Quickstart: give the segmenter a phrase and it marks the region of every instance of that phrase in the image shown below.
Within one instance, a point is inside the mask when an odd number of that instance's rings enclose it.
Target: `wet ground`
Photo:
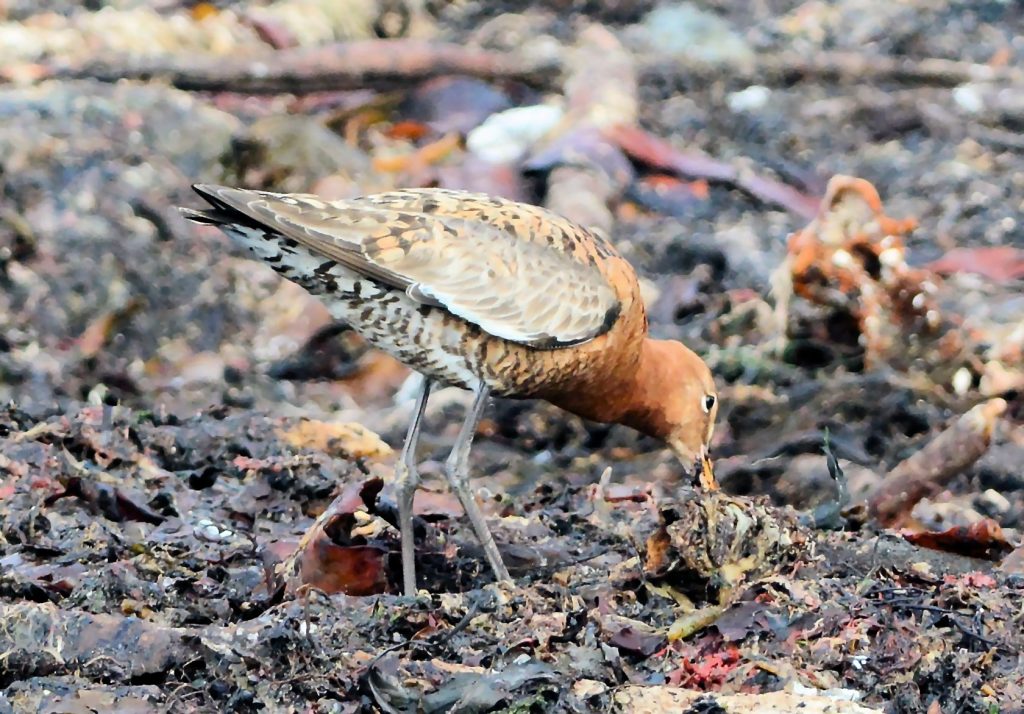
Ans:
[[[358,3],[339,16],[278,4],[143,4],[7,3],[0,11],[0,242],[0,651],[0,711],[657,711],[672,696],[706,696],[689,711],[754,711],[724,696],[785,691],[811,705],[826,693],[836,710],[906,712],[1017,712],[1024,692],[1024,563],[1019,550],[1024,514],[1022,254],[979,252],[990,247],[1022,248],[1021,79],[1015,73],[1023,20],[1015,3],[887,3],[847,0],[839,3],[711,3],[648,16],[653,3],[559,2],[557,11],[511,3]],[[605,24],[636,63],[640,128],[732,167],[738,176],[668,170],[623,141],[623,184],[611,201],[616,243],[643,277],[653,333],[685,340],[713,364],[723,400],[714,450],[726,497],[709,501],[689,493],[669,452],[623,428],[586,423],[539,402],[501,402],[490,407],[472,452],[476,488],[517,586],[495,586],[440,472],[469,395],[444,389],[430,402],[421,451],[426,488],[417,501],[422,596],[401,598],[391,472],[412,404],[410,374],[330,323],[323,307],[265,267],[241,258],[223,235],[186,225],[171,207],[197,204],[188,184],[207,181],[347,196],[403,185],[466,187],[542,202],[554,175],[544,161],[487,165],[460,141],[493,112],[564,97],[562,72],[465,81],[390,78],[312,95],[186,90],[178,80],[99,81],[96,60],[131,70],[141,61],[118,53],[162,49],[156,60],[238,56],[336,40],[413,37],[482,47],[564,67],[588,24]],[[934,299],[949,332],[963,337],[954,356],[915,333],[873,355],[858,338],[857,312],[794,299],[781,322],[776,297],[789,234],[809,224],[798,200],[776,200],[742,177],[760,176],[816,204],[833,174],[864,177],[878,189],[889,217],[918,219],[906,240],[909,266],[948,260]],[[876,524],[863,507],[893,470],[977,404],[999,396],[1008,402],[979,458],[953,473],[892,528]],[[851,494],[837,500],[837,477]]]

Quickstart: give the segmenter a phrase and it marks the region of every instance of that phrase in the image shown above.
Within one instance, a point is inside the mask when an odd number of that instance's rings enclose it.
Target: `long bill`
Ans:
[[[701,486],[708,491],[714,491],[719,489],[718,484],[713,472],[713,466],[709,455],[705,449],[701,455],[699,461],[699,467],[698,479]]]
[[[707,491],[719,491],[719,486],[713,472],[713,466],[707,446],[703,445],[695,456],[693,449],[688,448],[680,442],[670,442],[669,445],[686,470],[687,477],[692,479],[693,485]]]

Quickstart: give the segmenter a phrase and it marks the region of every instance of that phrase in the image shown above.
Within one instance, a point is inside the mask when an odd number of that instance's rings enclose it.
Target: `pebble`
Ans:
[[[969,113],[974,114],[980,113],[984,108],[984,102],[977,88],[970,85],[962,85],[952,89],[952,97],[954,101],[960,108]]]
[[[729,94],[727,98],[727,104],[730,110],[735,113],[739,113],[755,111],[764,107],[770,98],[772,92],[770,88],[760,85],[753,85]]]
[[[234,535],[234,531],[226,528],[222,528],[209,519],[204,518],[197,522],[192,531],[196,537],[209,542],[222,542],[229,539]]]
[[[1002,515],[1008,513],[1011,508],[1011,503],[1004,495],[997,491],[991,488],[986,490],[978,496],[976,505],[984,511],[991,515]]]

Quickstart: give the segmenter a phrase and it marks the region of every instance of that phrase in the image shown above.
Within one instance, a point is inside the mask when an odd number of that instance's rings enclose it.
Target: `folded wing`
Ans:
[[[426,305],[439,306],[496,337],[548,350],[589,341],[609,330],[622,310],[620,300],[604,269],[607,260],[619,257],[606,241],[545,210],[479,194],[431,189],[398,191],[330,203],[310,195],[285,195],[197,184],[195,189],[214,206],[218,219],[265,226],[315,254],[386,285],[404,290],[410,297]]]

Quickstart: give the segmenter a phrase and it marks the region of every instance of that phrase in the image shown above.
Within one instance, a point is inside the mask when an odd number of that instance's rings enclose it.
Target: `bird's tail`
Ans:
[[[266,226],[255,220],[250,216],[220,199],[217,191],[228,190],[217,186],[201,184],[193,184],[192,189],[210,204],[212,208],[202,210],[182,207],[178,209],[185,218],[199,224],[218,226],[234,225],[265,230]]]
[[[231,222],[231,219],[227,213],[218,209],[202,210],[193,209],[185,207],[178,207],[179,212],[187,219],[193,222],[200,224],[218,226]]]
[[[321,296],[330,303],[329,298],[333,298],[351,288],[351,275],[323,269],[326,259],[305,246],[287,238],[277,229],[234,207],[221,197],[221,193],[241,192],[241,190],[209,185],[197,184],[192,188],[212,206],[206,209],[179,208],[184,218],[199,224],[216,226],[253,257],[266,263],[276,272],[304,288],[312,294]]]

